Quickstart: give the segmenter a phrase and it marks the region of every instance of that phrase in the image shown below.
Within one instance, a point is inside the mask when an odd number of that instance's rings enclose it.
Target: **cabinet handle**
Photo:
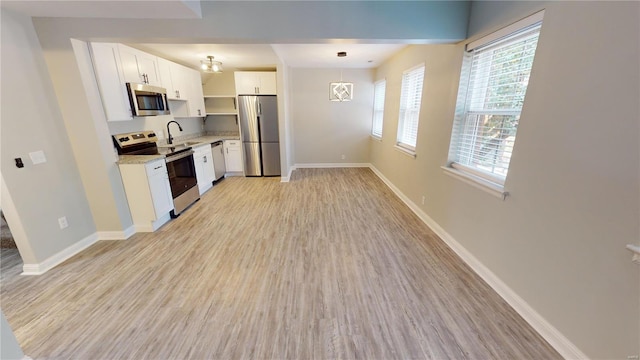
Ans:
[[[201,115],[201,109],[198,109],[198,115]]]
[[[205,156],[203,156],[203,162],[206,163],[207,163],[207,157]]]
[[[154,167],[154,171],[155,170],[162,168],[162,165],[156,167]]]
[[[174,91],[176,92],[176,98],[180,98],[180,95],[179,90]]]

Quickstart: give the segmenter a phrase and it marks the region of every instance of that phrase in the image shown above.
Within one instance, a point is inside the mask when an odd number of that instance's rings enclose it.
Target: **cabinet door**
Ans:
[[[117,43],[91,43],[90,46],[93,65],[100,94],[107,121],[121,121],[133,119],[121,65]]]
[[[171,62],[162,58],[158,58],[158,69],[160,77],[161,85],[159,85],[167,90],[167,95],[168,99],[178,99],[177,95],[178,93],[174,88],[173,84],[171,68]]]
[[[187,85],[189,82],[188,77],[188,73],[189,69],[179,64],[171,63],[171,71],[173,83],[173,89],[175,93],[174,95],[175,99],[184,100],[188,100],[190,96],[189,95],[189,90]]]
[[[120,53],[120,57],[122,64],[125,82],[148,84],[156,86],[161,86],[157,62],[157,57],[118,43],[118,48]]]
[[[276,72],[257,72],[256,74],[258,78],[259,84],[259,94],[264,95],[276,95],[277,91],[276,86],[277,81],[276,80]]]
[[[192,69],[187,69],[187,77],[189,89],[189,96],[188,100],[189,104],[189,112],[190,116],[195,117],[202,117],[206,116],[206,113],[204,103],[204,98],[202,86],[202,82],[200,72]]]
[[[276,95],[276,72],[235,72],[234,75],[237,95],[255,94],[268,95]]]
[[[226,170],[228,172],[242,172],[243,170],[241,147],[240,141],[236,140],[231,141],[224,141]]]
[[[249,94],[257,94],[259,86],[259,81],[254,72],[235,72],[234,74],[236,90],[236,94],[240,95]]]
[[[173,201],[166,166],[163,160],[147,164],[147,172],[149,187],[151,193],[155,215],[155,219],[159,218],[173,209]]]
[[[204,163],[206,158],[203,152],[198,151],[193,154],[197,181],[199,185],[204,184],[206,180],[205,178]]]
[[[194,153],[194,162],[199,191],[200,195],[201,195],[211,187],[214,179],[213,174],[213,165],[211,157],[211,152],[209,147],[205,147],[204,149],[199,150]]]
[[[138,64],[136,54],[136,50],[119,44],[118,49],[119,49],[120,59],[122,64],[122,68],[125,82],[138,83],[145,83],[145,79],[141,75],[138,68]]]
[[[157,62],[157,57],[152,55],[141,52],[137,52],[136,59],[137,60],[139,73],[144,75],[147,84],[155,86],[161,86]]]
[[[215,179],[214,164],[211,150],[207,150],[205,154],[204,171],[206,181],[210,183],[214,181]]]

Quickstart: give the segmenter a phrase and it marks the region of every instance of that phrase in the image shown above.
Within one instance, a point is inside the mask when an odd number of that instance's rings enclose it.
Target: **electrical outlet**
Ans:
[[[425,199],[427,198],[423,195],[421,201],[423,206],[425,203]]]
[[[68,227],[68,224],[66,216],[65,216],[58,218],[58,221],[60,229],[63,229]]]
[[[345,155],[343,153],[341,156],[342,161],[343,160],[345,159]]]

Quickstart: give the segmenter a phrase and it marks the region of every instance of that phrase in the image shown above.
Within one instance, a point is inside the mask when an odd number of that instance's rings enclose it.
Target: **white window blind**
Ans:
[[[411,150],[415,150],[418,128],[419,117],[425,68],[424,64],[423,64],[408,70],[403,73],[402,82],[399,119],[399,124],[397,140],[398,146]]]
[[[374,90],[374,104],[372,126],[372,130],[371,132],[373,136],[380,138],[382,137],[383,122],[384,106],[385,97],[386,81],[382,80],[375,83]]]
[[[468,78],[461,78],[460,91],[466,91],[466,95],[457,101],[464,101],[464,114],[458,114],[452,137],[453,167],[482,177],[503,185],[508,171],[521,111],[524,101],[539,35],[541,24],[539,22],[483,46],[476,47],[468,56],[463,73],[468,72]]]

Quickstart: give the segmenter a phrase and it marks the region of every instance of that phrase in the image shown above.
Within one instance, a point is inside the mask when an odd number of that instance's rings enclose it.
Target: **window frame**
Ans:
[[[422,105],[422,99],[424,92],[424,79],[426,71],[425,63],[421,63],[403,71],[402,75],[400,101],[398,120],[398,126],[396,140],[396,148],[409,154],[415,156],[415,152],[417,143],[417,138],[419,127],[420,116]],[[417,107],[410,108],[415,112],[415,144],[408,143],[404,137],[407,115],[408,108],[407,104],[410,99],[418,100]],[[420,89],[415,93],[405,93],[405,89],[411,92],[416,89],[405,87],[405,81],[412,81],[409,77],[412,73],[418,73],[419,70],[420,76]],[[407,86],[411,86],[411,84],[407,84]]]
[[[538,26],[537,35],[539,40],[544,14],[543,10],[467,44],[462,66],[461,74],[452,133],[450,141],[449,157],[447,166],[443,168],[447,174],[474,182],[504,199],[508,194],[504,189],[506,179],[510,165],[510,158],[507,164],[506,173],[503,177],[494,170],[490,172],[457,161],[459,157],[459,147],[466,143],[463,137],[467,134],[464,129],[468,121],[467,117],[475,115],[483,116],[478,111],[470,109],[470,91],[473,60],[475,54],[474,50],[488,49],[505,40],[516,44],[520,41],[517,37]],[[494,115],[502,113],[500,109],[486,110]],[[537,49],[537,43],[532,60],[532,65],[528,72],[530,76]],[[515,116],[521,117],[523,105],[521,105]],[[517,126],[511,142],[515,143],[517,136]],[[474,129],[481,129],[477,124]],[[526,99],[526,91],[523,99]],[[527,81],[527,90],[529,85]],[[493,166],[499,163],[495,162]]]
[[[374,82],[374,93],[373,112],[372,117],[371,136],[376,139],[381,140],[383,135],[384,123],[384,112],[386,97],[386,79],[382,79]],[[379,85],[382,89],[381,104],[377,103],[379,93]],[[379,122],[379,126],[375,126],[378,124]]]

